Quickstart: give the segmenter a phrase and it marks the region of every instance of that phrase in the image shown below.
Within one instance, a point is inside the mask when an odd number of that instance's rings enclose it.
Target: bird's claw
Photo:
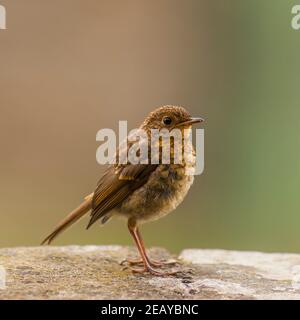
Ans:
[[[134,273],[140,274],[149,273],[156,276],[168,276],[175,275],[179,273],[179,271],[160,271],[155,269],[155,267],[160,267],[174,265],[179,263],[175,260],[159,261],[150,260],[146,265],[145,264],[142,259],[135,260],[125,259],[120,262],[120,265],[124,266],[122,270],[126,270],[129,269]],[[143,265],[145,267],[139,268],[134,268],[131,266],[141,266]]]
[[[141,274],[145,273],[149,273],[156,276],[160,276],[162,277],[175,275],[179,272],[177,271],[171,271],[167,272],[159,271],[149,266],[146,266],[146,267],[139,269],[133,268],[129,268],[133,273],[137,273]]]
[[[172,259],[173,260],[163,260],[159,261],[155,260],[151,260],[149,261],[149,265],[153,267],[160,267],[176,265],[180,264],[180,262]],[[133,260],[129,259],[125,259],[119,263],[122,265],[128,264],[130,266],[139,265],[143,265],[144,263],[142,259]]]

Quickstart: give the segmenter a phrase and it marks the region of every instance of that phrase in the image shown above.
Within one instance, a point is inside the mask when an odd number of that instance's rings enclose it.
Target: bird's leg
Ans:
[[[140,269],[134,269],[132,268],[131,270],[136,273],[141,273],[148,272],[154,275],[163,276],[175,274],[177,272],[162,272],[155,270],[151,264],[149,259],[147,256],[144,245],[137,227],[136,221],[133,221],[129,219],[128,224],[128,228],[137,246],[139,252],[141,256],[143,264],[144,264],[144,268]]]
[[[178,261],[173,260],[163,261],[159,261],[152,259],[150,261],[150,259],[146,253],[144,242],[142,237],[138,228],[136,228],[136,232],[139,239],[144,252],[149,264],[153,267],[158,267],[169,266],[178,264]],[[131,266],[144,264],[142,259],[130,260],[132,259],[125,259],[125,260],[120,263],[123,264],[126,262]]]

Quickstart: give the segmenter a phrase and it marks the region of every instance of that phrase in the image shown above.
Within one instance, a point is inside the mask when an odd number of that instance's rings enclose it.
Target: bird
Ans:
[[[60,222],[54,230],[43,240],[42,244],[49,244],[60,234],[84,216],[90,211],[90,219],[86,229],[88,229],[97,221],[104,224],[113,217],[121,217],[127,219],[127,226],[141,257],[139,260],[126,260],[133,273],[148,273],[158,276],[167,276],[177,272],[166,272],[160,269],[169,262],[151,260],[146,251],[139,227],[144,223],[156,220],[165,216],[174,210],[183,201],[194,181],[194,175],[185,173],[189,170],[193,173],[195,169],[195,150],[190,139],[183,147],[187,150],[186,155],[181,163],[175,163],[174,156],[177,146],[171,139],[170,155],[170,163],[163,163],[162,158],[162,143],[160,138],[158,150],[158,156],[159,160],[155,163],[141,163],[135,164],[129,163],[121,164],[117,162],[109,165],[98,182],[94,191],[84,198],[83,202]],[[193,118],[185,108],[181,106],[166,105],[158,108],[148,114],[139,128],[144,131],[150,140],[152,129],[166,129],[169,133],[174,129],[179,129],[182,134],[186,128],[190,131],[193,124],[204,122],[203,118]],[[118,159],[124,152],[128,153],[129,145],[125,148],[119,147],[116,153]],[[148,153],[149,157],[152,151],[148,143]]]

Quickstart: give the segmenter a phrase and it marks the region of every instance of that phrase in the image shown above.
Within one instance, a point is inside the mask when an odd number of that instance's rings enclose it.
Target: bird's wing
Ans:
[[[128,164],[128,165],[120,167],[117,170],[115,166],[110,166],[99,182],[93,196],[91,218],[87,227],[88,228],[101,217],[104,223],[106,220],[105,215],[124,200],[135,190],[143,185],[148,179],[151,173],[156,169],[157,165],[135,164],[137,165]]]
[[[124,165],[110,165],[99,181],[96,189],[93,195],[91,218],[87,227],[88,228],[96,221],[101,218],[103,223],[107,220],[108,216],[107,213],[118,205],[130,195],[135,190],[143,185],[148,179],[151,174],[157,167],[157,165],[147,164],[128,164]],[[127,152],[127,150],[119,149],[118,152]]]

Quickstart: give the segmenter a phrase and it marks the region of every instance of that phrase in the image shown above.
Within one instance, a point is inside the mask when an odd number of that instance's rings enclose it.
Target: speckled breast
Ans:
[[[158,219],[164,216],[176,208],[182,201],[186,195],[192,184],[194,179],[194,156],[192,161],[188,164],[182,165],[173,164],[167,165],[160,164],[157,168],[150,176],[147,182],[141,187],[133,192],[132,195],[122,202],[117,209],[120,214],[129,218],[132,217],[136,219],[140,222],[145,222]]]

